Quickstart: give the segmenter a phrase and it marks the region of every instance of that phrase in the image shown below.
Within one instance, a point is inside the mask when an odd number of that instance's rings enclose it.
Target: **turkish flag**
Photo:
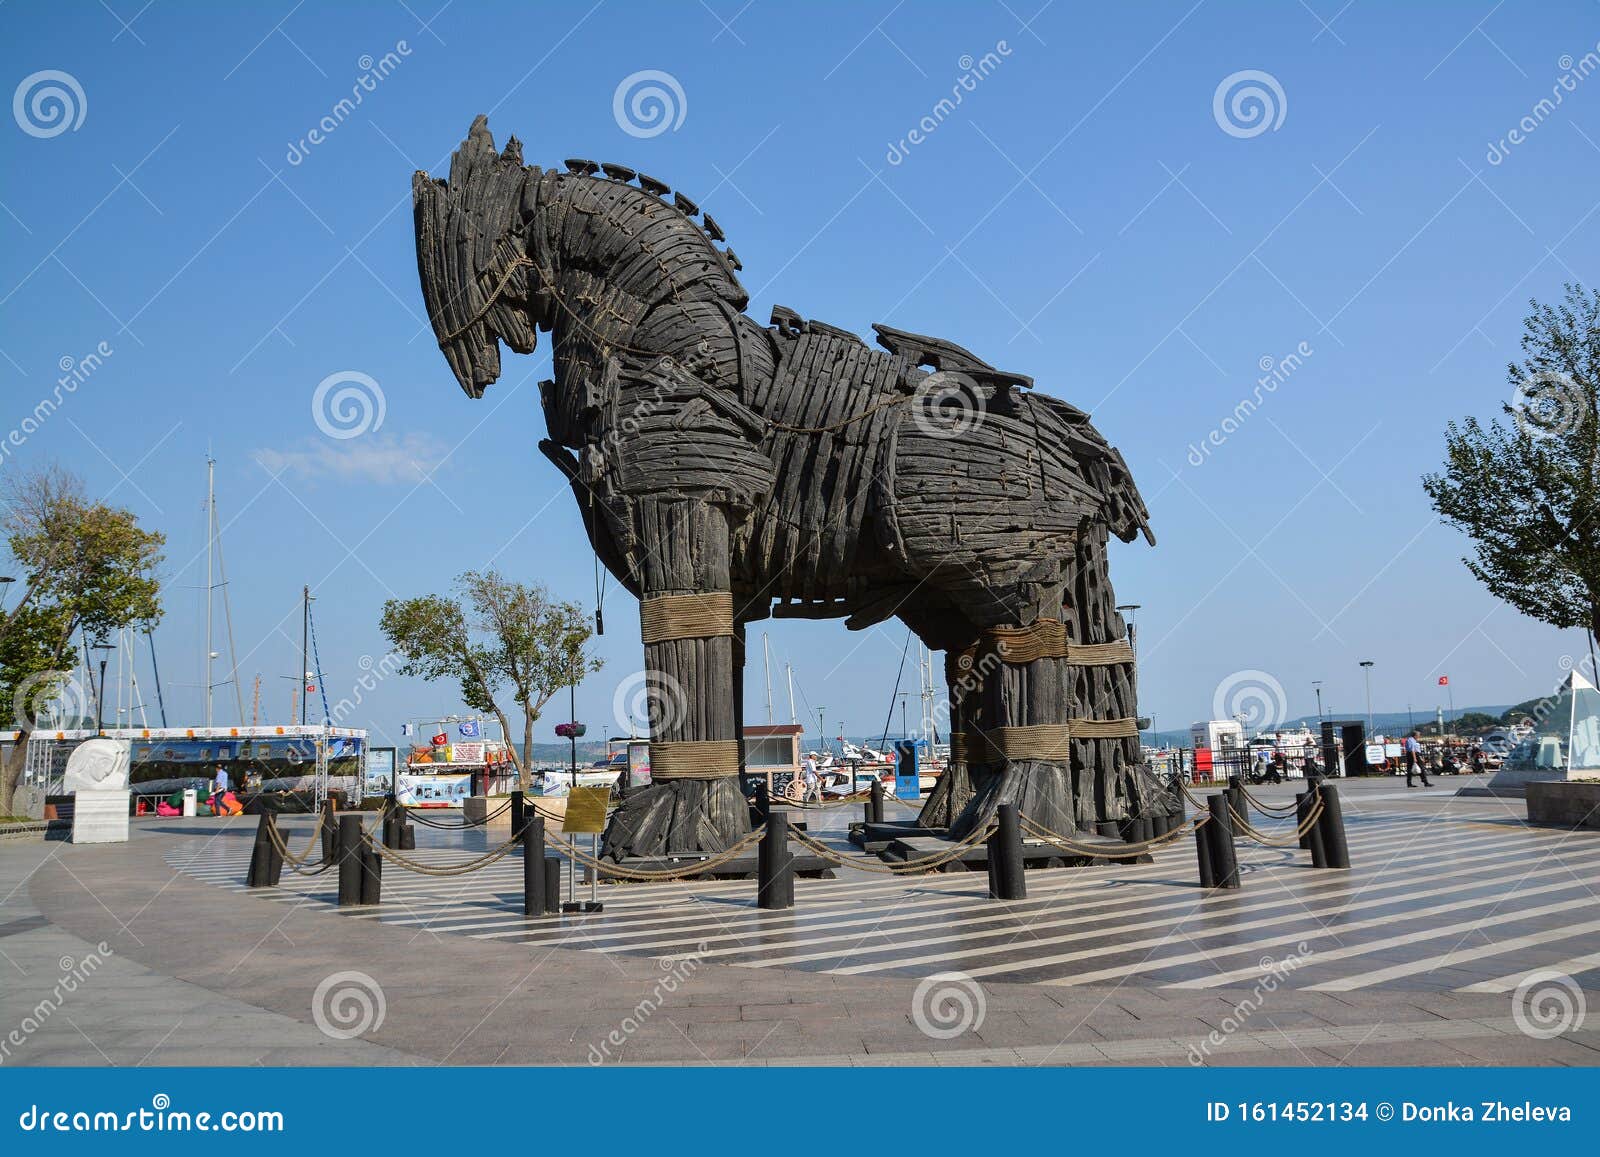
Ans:
[[[448,737],[446,733],[442,731],[433,736],[431,740],[431,744],[436,747],[441,747],[446,745],[448,741]]]
[[[1441,675],[1438,679],[1438,685],[1445,686],[1449,684],[1449,677],[1446,675]]]

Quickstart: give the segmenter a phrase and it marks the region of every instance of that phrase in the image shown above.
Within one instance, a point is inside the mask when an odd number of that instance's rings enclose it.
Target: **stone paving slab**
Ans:
[[[919,977],[750,968],[704,959],[671,991],[663,991],[664,963],[645,955],[595,951],[587,937],[546,936],[542,944],[426,932],[376,919],[348,919],[321,904],[267,902],[172,869],[166,859],[180,843],[248,842],[254,821],[139,826],[125,845],[16,844],[0,851],[0,1030],[21,1022],[58,977],[60,961],[108,944],[108,960],[5,1064],[415,1064],[419,1063],[586,1064],[613,1032],[623,1040],[600,1058],[607,1063],[868,1065],[993,1064],[1186,1065],[1212,1032],[1235,1020],[1239,1027],[1201,1058],[1208,1064],[1600,1064],[1600,1023],[1594,1020],[1553,1041],[1534,1040],[1517,1030],[1509,994],[1384,988],[1338,993],[1279,988],[1245,1016],[1237,1012],[1249,989],[1181,990],[1137,982],[1055,988],[978,979],[984,1018],[952,1039],[932,1039],[918,1024],[914,1004]],[[321,980],[354,969],[369,975],[385,1001],[383,1018],[353,1040],[332,1040],[317,1026],[312,999]],[[1440,795],[1363,805],[1352,790],[1346,809],[1394,815],[1463,807]],[[1575,955],[1572,945],[1555,944],[1547,958],[1534,951],[1461,968],[1461,976],[1502,975],[1512,967]],[[1450,829],[1492,836],[1515,827],[1471,820]],[[1415,888],[1437,884],[1437,876],[1418,871]]]

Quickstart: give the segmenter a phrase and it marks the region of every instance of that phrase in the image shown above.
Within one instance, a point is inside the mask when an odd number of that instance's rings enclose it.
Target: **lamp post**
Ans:
[[[1116,612],[1128,614],[1129,620],[1129,637],[1130,647],[1133,651],[1136,659],[1137,653],[1136,612],[1141,608],[1141,604],[1123,604],[1115,607]]]
[[[0,576],[0,610],[3,610],[9,595],[10,585],[15,583],[16,579],[12,576]]]
[[[824,755],[828,751],[824,731],[824,716],[825,706],[816,708],[818,716],[818,726],[820,749]]]
[[[1375,661],[1363,660],[1358,663],[1363,670],[1365,677],[1367,712],[1367,731],[1369,736],[1374,732],[1372,707],[1370,674]]]
[[[1324,680],[1313,680],[1312,684],[1315,690],[1317,699],[1319,723],[1319,728],[1324,719],[1321,688]]]
[[[110,652],[116,648],[103,637],[93,645],[93,650],[99,655],[99,681],[97,701],[97,734],[103,733],[103,715],[105,692],[105,676]]]

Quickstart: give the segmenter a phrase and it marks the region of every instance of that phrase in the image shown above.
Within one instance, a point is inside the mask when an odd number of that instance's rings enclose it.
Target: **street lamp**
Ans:
[[[114,645],[102,637],[92,648],[99,655],[99,681],[97,703],[97,735],[104,731],[103,721],[103,715],[105,692],[105,677],[110,652],[114,650]]]
[[[1324,714],[1323,712],[1321,686],[1324,680],[1315,680],[1311,682],[1315,689],[1318,707],[1319,727],[1323,721]]]
[[[12,576],[0,576],[0,588],[4,588],[0,593],[0,609],[3,609],[6,601],[9,595],[9,587],[17,580]]]
[[[1141,608],[1141,604],[1123,604],[1115,607],[1116,612],[1128,614],[1129,620],[1129,638],[1130,646],[1136,658],[1137,652],[1136,625],[1136,612]]]
[[[1364,671],[1366,688],[1367,714],[1367,731],[1370,737],[1374,730],[1373,721],[1370,674],[1375,662],[1368,660],[1358,662]]]

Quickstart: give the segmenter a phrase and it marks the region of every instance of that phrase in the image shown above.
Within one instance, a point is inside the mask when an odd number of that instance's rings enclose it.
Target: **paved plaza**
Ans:
[[[1027,901],[990,901],[981,872],[896,877],[843,869],[834,880],[799,880],[792,912],[756,909],[753,880],[602,886],[603,913],[532,920],[521,917],[521,860],[514,854],[468,876],[417,876],[386,865],[381,908],[338,910],[333,875],[285,875],[277,890],[243,888],[255,819],[139,822],[128,845],[0,844],[0,1028],[33,1023],[5,1064],[584,1063],[1255,1065],[1600,1063],[1600,1011],[1585,1008],[1600,989],[1600,833],[1529,828],[1521,801],[1455,795],[1468,778],[1411,790],[1394,779],[1342,782],[1352,870],[1315,871],[1303,850],[1240,842],[1241,890],[1201,892],[1190,839],[1160,850],[1152,863],[1029,872]],[[419,829],[418,858],[439,866],[471,859],[505,839],[506,828],[460,834]],[[828,813],[812,832],[852,855],[842,828],[857,807]],[[95,972],[37,1017],[38,1003],[89,957]],[[1287,803],[1293,787],[1253,788],[1267,804]],[[311,822],[285,821],[289,844],[303,847]]]

